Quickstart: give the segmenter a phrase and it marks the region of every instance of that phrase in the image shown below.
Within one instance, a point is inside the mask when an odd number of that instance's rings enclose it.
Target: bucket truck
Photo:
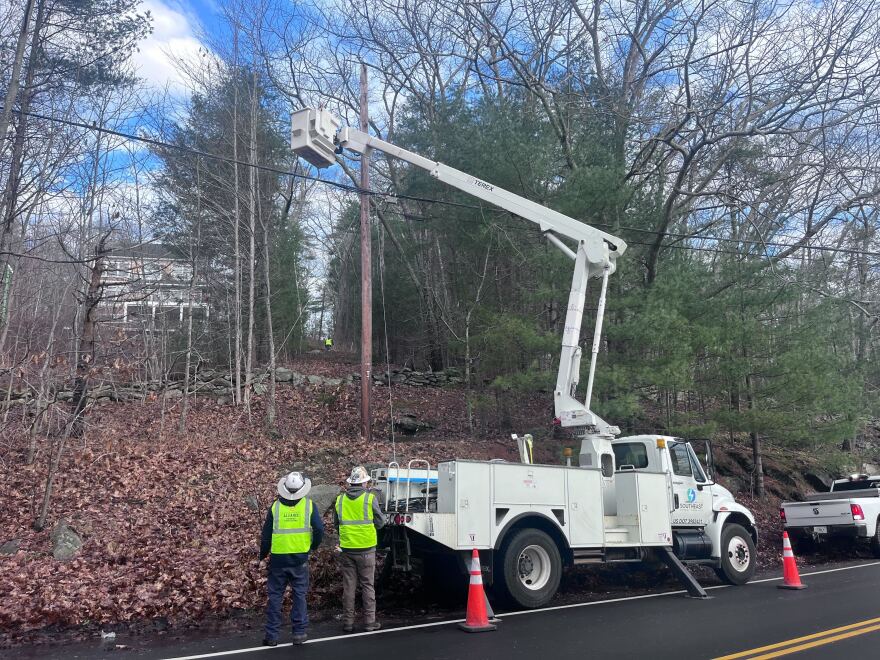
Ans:
[[[747,583],[755,571],[757,532],[754,516],[705,471],[688,441],[660,435],[617,438],[621,430],[601,418],[590,408],[609,278],[627,247],[623,240],[471,175],[345,125],[325,109],[304,108],[292,115],[292,150],[318,168],[334,165],[338,154],[346,149],[362,154],[375,149],[425,171],[438,180],[538,225],[548,241],[574,262],[554,398],[556,422],[581,442],[577,465],[533,465],[530,438],[518,438],[522,463],[458,459],[441,462],[436,468],[417,458],[402,466],[395,462],[374,474],[391,520],[389,542],[395,567],[412,568],[414,558],[435,580],[449,564],[464,569],[466,556],[477,547],[486,579],[521,607],[542,607],[557,592],[563,565],[660,560],[672,570],[693,597],[707,597],[704,591],[684,563],[710,564],[724,581],[735,584]],[[580,343],[585,297],[590,279],[599,280],[598,304],[584,401],[577,397],[582,353]]]

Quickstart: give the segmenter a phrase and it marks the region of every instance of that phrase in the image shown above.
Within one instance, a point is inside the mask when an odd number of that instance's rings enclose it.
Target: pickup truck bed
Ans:
[[[847,499],[874,497],[880,497],[880,489],[876,488],[867,488],[869,489],[819,493],[812,493],[804,497],[804,502],[810,502],[826,500]]]

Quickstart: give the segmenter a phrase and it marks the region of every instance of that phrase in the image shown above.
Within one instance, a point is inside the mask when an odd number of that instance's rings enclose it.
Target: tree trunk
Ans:
[[[198,258],[201,242],[201,187],[198,166],[197,162],[197,179],[196,226],[196,236],[195,245],[190,240],[190,264],[192,269],[188,292],[188,304],[187,345],[185,359],[185,371],[180,416],[178,422],[178,434],[183,435],[186,431],[186,424],[189,406],[193,341],[193,314],[194,290],[198,275]]]
[[[268,347],[268,368],[269,372],[268,389],[268,397],[266,417],[266,422],[270,431],[274,430],[276,418],[276,384],[275,375],[276,365],[275,344],[273,330],[271,296],[271,277],[269,235],[269,229],[261,211],[260,220],[263,236],[263,248],[264,274],[266,294],[265,298],[266,328]]]
[[[84,413],[88,394],[88,383],[89,373],[95,358],[95,338],[97,322],[97,310],[103,291],[101,280],[104,269],[104,263],[107,252],[106,243],[110,233],[109,231],[101,236],[96,247],[94,262],[90,270],[90,277],[83,308],[85,312],[79,344],[80,349],[78,357],[72,402],[72,418],[67,435],[78,437],[82,434]]]
[[[24,152],[25,137],[28,121],[27,113],[34,95],[34,80],[37,57],[40,45],[40,36],[45,18],[44,1],[40,0],[35,20],[28,61],[24,91],[20,107],[21,112],[15,132],[8,177],[4,185],[4,193],[0,203],[0,219],[2,223],[0,230],[0,252],[5,251],[12,232],[12,226],[16,213]],[[20,42],[17,49],[12,79],[9,86],[0,124],[0,158],[3,154],[11,109],[18,92],[21,58],[18,49],[23,49],[24,43]],[[29,0],[22,26],[20,38],[26,38],[27,25],[33,6],[34,0]],[[5,270],[5,265],[9,260],[4,258],[0,263],[0,280]],[[4,332],[0,346],[0,351],[5,342],[8,324],[4,324]],[[7,319],[11,311],[7,306]],[[11,93],[13,98],[9,99]]]
[[[28,0],[25,6],[22,22],[17,39],[16,49],[8,87],[4,99],[3,111],[0,117],[0,155],[2,153],[12,113],[12,109],[16,102],[20,83],[21,68],[28,39],[29,26],[35,0]]]
[[[249,414],[253,392],[252,381],[254,365],[255,289],[256,244],[255,246],[256,225],[256,167],[249,167],[249,257],[248,274],[249,278],[248,301],[248,331],[246,353],[245,393],[244,394],[246,406]],[[256,78],[254,77],[251,92],[249,150],[249,161],[252,165],[256,163],[256,147],[257,99]]]
[[[233,64],[235,76],[234,85],[233,112],[233,170],[234,180],[233,185],[234,203],[234,259],[235,299],[234,303],[235,325],[234,369],[233,399],[236,404],[241,404],[241,365],[242,331],[241,304],[242,288],[241,283],[240,232],[240,190],[238,159],[238,115],[239,87],[237,74],[238,40],[238,30],[237,25],[234,30],[233,41],[234,60]]]
[[[760,436],[755,430],[749,433],[752,445],[754,479],[755,491],[755,496],[759,498],[763,498],[765,493],[762,454],[762,446]],[[747,407],[749,411],[753,411],[755,407],[753,388],[752,376],[746,375],[746,393]]]
[[[63,307],[61,303],[68,294],[70,289],[68,285],[64,290],[59,299],[59,303],[55,305],[52,323],[46,345],[45,356],[40,371],[37,397],[34,404],[34,419],[29,431],[29,441],[26,461],[26,465],[33,465],[36,454],[36,437],[40,430],[48,405],[48,393],[49,389],[47,381],[48,370],[53,354],[57,327]]]

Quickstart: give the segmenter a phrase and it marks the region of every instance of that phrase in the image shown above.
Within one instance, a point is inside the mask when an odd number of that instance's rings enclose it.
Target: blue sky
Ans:
[[[168,84],[173,91],[181,91],[181,80],[174,68],[170,55],[187,57],[196,55],[199,47],[198,35],[204,30],[210,31],[217,23],[218,11],[214,0],[142,0],[140,11],[149,10],[153,17],[153,33],[149,38],[140,43],[138,53],[133,57],[140,76],[153,86],[161,88]]]

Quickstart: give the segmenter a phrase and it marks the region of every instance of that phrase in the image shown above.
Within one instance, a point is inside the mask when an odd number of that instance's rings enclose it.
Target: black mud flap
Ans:
[[[494,573],[493,569],[494,551],[490,550],[479,550],[480,565],[483,584],[486,586],[492,586]],[[470,567],[472,559],[472,551],[456,551],[458,571],[463,575],[468,575],[470,571]]]
[[[710,597],[692,574],[674,553],[671,547],[660,547],[655,549],[656,556],[667,566],[686,589],[689,597],[701,599],[709,599]]]

